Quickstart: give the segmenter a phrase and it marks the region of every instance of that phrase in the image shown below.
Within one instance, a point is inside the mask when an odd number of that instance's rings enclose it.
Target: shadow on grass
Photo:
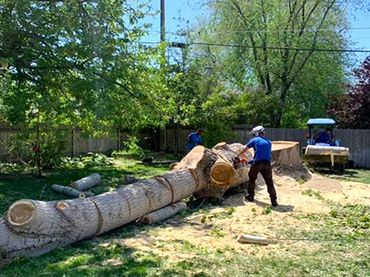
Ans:
[[[116,242],[108,243],[99,243],[92,241],[83,241],[67,248],[55,250],[48,254],[37,258],[21,259],[3,268],[0,275],[3,276],[30,276],[37,271],[37,276],[130,276],[147,276],[150,271],[154,271],[160,267],[162,263],[161,259],[157,256],[143,253]]]

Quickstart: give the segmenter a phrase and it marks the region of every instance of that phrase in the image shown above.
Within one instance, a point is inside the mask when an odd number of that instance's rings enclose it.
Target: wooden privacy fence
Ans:
[[[350,160],[354,161],[356,167],[370,168],[370,130],[366,129],[335,129],[334,132],[335,138],[340,140],[341,145],[350,148]],[[176,146],[179,153],[184,153],[186,150],[186,138],[191,130],[183,129],[166,129],[161,136],[161,150],[169,152],[176,152]],[[307,129],[272,128],[267,128],[266,131],[267,136],[272,140],[277,140],[294,141],[298,142],[302,148],[306,143],[306,137]],[[237,142],[245,144],[250,138],[249,131],[250,133],[250,128],[243,126],[238,126],[234,128],[234,138],[225,141],[231,143]]]
[[[87,138],[83,137],[80,130],[79,129],[69,130],[66,141],[65,154],[70,156],[92,152],[100,152],[105,153],[114,150],[122,149],[122,145],[127,140],[128,132],[115,130],[106,136],[98,138]],[[167,152],[178,153],[182,154],[186,152],[186,137],[193,130],[178,128],[170,128],[160,131],[157,129],[148,130],[138,136],[142,146],[156,151],[161,150]],[[350,129],[336,129],[334,132],[335,137],[340,140],[342,146],[350,147],[350,159],[353,160],[356,167],[370,168],[370,130]],[[272,140],[277,140],[298,141],[302,147],[306,142],[307,129],[271,128],[267,128],[266,131],[268,137]],[[5,128],[0,125],[0,160],[10,156],[5,142],[21,131],[20,129]],[[231,143],[237,142],[242,143],[246,143],[250,138],[249,134],[250,128],[243,125],[234,127],[234,137],[226,142]]]
[[[64,145],[65,143],[63,154],[68,156],[72,156],[76,155],[83,154],[90,152],[98,152],[105,153],[110,151],[119,149],[120,147],[121,141],[127,137],[127,133],[121,132],[118,138],[118,132],[107,135],[107,136],[95,138],[87,138],[83,136],[81,131],[77,129],[72,130],[64,129],[57,130],[62,137],[63,135],[65,140]],[[0,128],[0,160],[8,160],[11,156],[8,147],[10,141],[15,139],[15,137],[26,131],[21,129],[11,128]],[[37,132],[34,130],[25,130],[28,132]]]

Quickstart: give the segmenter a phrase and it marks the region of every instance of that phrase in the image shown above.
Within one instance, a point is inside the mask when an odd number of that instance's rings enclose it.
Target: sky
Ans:
[[[199,0],[166,0],[166,40],[171,41],[178,41],[182,39],[174,35],[180,28],[186,26],[190,27],[196,25],[198,19],[207,15],[205,9],[201,9],[198,4]],[[349,8],[347,11],[348,12],[350,23],[348,35],[352,42],[349,46],[350,49],[363,49],[370,50],[370,9],[366,11],[360,11]],[[155,42],[159,42],[160,38],[160,16],[159,13],[149,21],[152,25],[149,35],[142,39],[144,41]],[[359,65],[370,53],[355,53],[353,57],[355,65]],[[159,11],[160,7],[160,0],[149,0],[153,10]],[[179,24],[179,18],[183,19]]]

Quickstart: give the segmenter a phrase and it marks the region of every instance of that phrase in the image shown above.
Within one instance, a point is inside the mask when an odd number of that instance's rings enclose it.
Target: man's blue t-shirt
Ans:
[[[330,143],[332,138],[331,139],[331,135],[326,132],[320,132],[318,135],[318,137],[315,142],[318,143],[324,143],[328,144]]]
[[[188,151],[192,150],[195,146],[200,145],[202,144],[202,140],[201,135],[196,132],[193,132],[188,135],[187,140],[188,141],[187,146]]]
[[[271,162],[272,155],[271,152],[272,145],[270,140],[266,138],[257,136],[259,137],[257,137],[252,138],[247,144],[248,149],[249,148],[253,148],[254,150],[254,157],[253,161],[255,162],[260,161],[267,161]]]

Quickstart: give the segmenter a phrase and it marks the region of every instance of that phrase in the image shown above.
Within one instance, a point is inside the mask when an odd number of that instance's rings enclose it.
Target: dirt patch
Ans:
[[[370,206],[370,193],[369,186],[365,184],[335,180],[314,174],[310,180],[302,184],[288,176],[274,176],[280,206],[271,210],[267,191],[264,185],[260,185],[255,197],[256,201],[252,203],[243,201],[243,193],[234,194],[226,196],[222,207],[215,207],[203,213],[195,213],[183,219],[171,219],[157,227],[153,227],[153,234],[141,234],[133,238],[125,239],[120,243],[145,251],[150,251],[160,255],[169,255],[175,259],[189,259],[189,256],[185,257],[174,248],[168,242],[186,241],[198,247],[221,249],[228,248],[259,256],[263,256],[271,251],[286,251],[291,247],[304,247],[314,250],[318,247],[317,243],[306,241],[289,241],[279,242],[279,237],[287,227],[298,227],[303,231],[312,227],[304,225],[296,218],[300,215],[315,214],[327,214],[330,210],[330,201],[341,204],[352,204],[357,203]],[[236,239],[239,233],[260,235],[278,242],[263,246],[237,243]]]

